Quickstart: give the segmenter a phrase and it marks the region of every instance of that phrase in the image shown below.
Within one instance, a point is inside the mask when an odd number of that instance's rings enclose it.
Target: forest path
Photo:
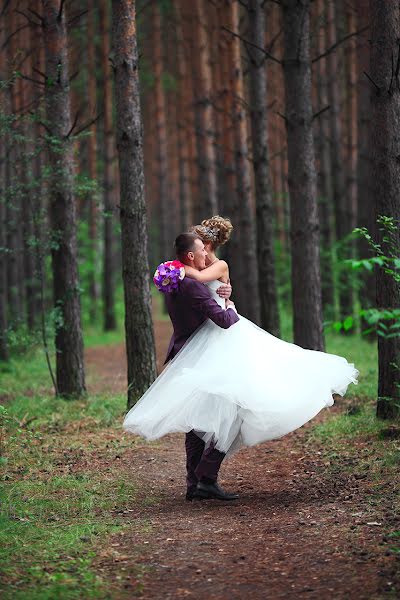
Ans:
[[[393,596],[394,557],[387,552],[384,523],[397,518],[393,514],[390,482],[378,482],[387,488],[387,494],[381,502],[374,501],[374,487],[378,484],[366,476],[358,460],[368,455],[368,440],[354,440],[351,448],[343,446],[332,461],[322,442],[307,435],[309,425],[281,439],[243,450],[222,466],[220,480],[223,486],[240,494],[240,500],[230,503],[214,501],[186,502],[184,498],[184,439],[182,435],[170,435],[154,444],[146,444],[130,435],[126,450],[117,456],[118,462],[106,465],[107,471],[117,468],[137,489],[130,508],[116,511],[127,527],[113,536],[111,545],[99,553],[94,566],[107,581],[111,598],[142,597],[146,599],[209,598],[214,600],[295,598],[328,599],[375,599]],[[88,349],[87,364],[93,388],[123,392],[125,365],[123,345]],[[165,356],[170,330],[168,322],[157,322],[156,329],[158,357]],[[338,406],[318,416],[317,420],[329,418],[329,412],[341,410]]]

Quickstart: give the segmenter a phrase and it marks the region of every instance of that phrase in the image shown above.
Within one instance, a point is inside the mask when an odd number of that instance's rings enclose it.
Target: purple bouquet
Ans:
[[[178,289],[180,281],[182,281],[185,276],[185,272],[184,265],[180,261],[175,260],[169,261],[160,264],[157,268],[154,275],[153,280],[158,290],[164,293],[171,293]]]

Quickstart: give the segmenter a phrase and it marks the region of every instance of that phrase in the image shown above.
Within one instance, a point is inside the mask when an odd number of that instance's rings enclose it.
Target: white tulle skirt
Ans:
[[[307,350],[279,339],[261,329],[246,318],[240,316],[240,321],[225,331],[208,320],[197,330],[134,407],[126,415],[123,425],[124,429],[149,439],[156,439],[170,432],[187,432],[193,429],[208,445],[212,440],[217,449],[230,454],[244,446],[250,446],[280,437],[298,428],[314,417],[322,408],[333,405],[333,393],[344,395],[350,383],[357,383],[358,370],[344,358],[323,352]]]

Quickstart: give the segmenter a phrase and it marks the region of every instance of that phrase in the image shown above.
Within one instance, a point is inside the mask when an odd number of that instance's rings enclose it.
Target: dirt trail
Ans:
[[[307,426],[282,439],[242,451],[222,466],[220,480],[227,489],[240,492],[240,500],[232,504],[213,501],[187,503],[184,499],[184,452],[183,435],[166,436],[157,445],[135,444],[119,457],[118,466],[138,485],[138,497],[132,500],[132,508],[123,513],[128,528],[113,537],[113,554],[99,555],[97,565],[115,591],[113,598],[139,596],[146,599],[185,598],[225,600],[293,598],[330,599],[372,599],[396,597],[395,589],[399,589],[398,558],[388,551],[386,532],[398,519],[393,507],[394,482],[370,480],[357,462],[369,454],[368,440],[355,441],[356,455],[343,451],[343,468],[332,469],[322,443],[307,440]],[[122,391],[125,368],[123,346],[92,349],[87,353],[87,363],[97,389]],[[158,323],[156,331],[159,360],[165,355],[170,329],[167,323]],[[383,487],[384,501],[374,502],[376,485]],[[329,417],[326,410],[318,419]],[[340,405],[330,410],[340,410]]]

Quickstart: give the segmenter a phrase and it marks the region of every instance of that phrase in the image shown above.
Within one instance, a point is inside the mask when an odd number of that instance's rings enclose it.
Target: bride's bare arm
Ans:
[[[228,266],[226,262],[222,260],[218,260],[213,264],[201,271],[199,271],[192,267],[185,265],[185,272],[187,276],[203,283],[221,279],[227,281],[229,277],[229,271]]]

